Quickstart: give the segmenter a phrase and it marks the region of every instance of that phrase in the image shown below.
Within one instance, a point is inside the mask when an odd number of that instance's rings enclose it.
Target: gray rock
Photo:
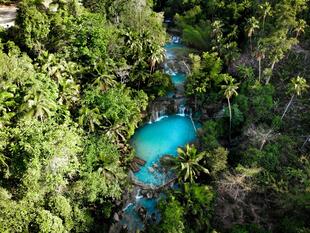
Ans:
[[[152,192],[151,191],[147,193],[146,197],[149,199],[153,198],[153,196],[154,196]]]
[[[120,220],[118,213],[114,213],[113,219],[117,222],[121,221]]]
[[[150,173],[154,173],[155,171],[153,167],[149,167],[148,169]]]
[[[138,214],[144,222],[145,218],[146,220],[146,216],[147,212],[145,208],[144,207],[140,207],[138,210]]]

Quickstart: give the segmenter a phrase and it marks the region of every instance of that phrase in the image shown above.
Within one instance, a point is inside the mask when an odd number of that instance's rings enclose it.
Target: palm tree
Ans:
[[[219,20],[217,20],[213,22],[211,26],[212,28],[212,37],[214,40],[214,46],[215,47],[211,48],[218,52],[220,51],[220,44],[223,37],[223,23]]]
[[[224,92],[224,96],[226,97],[228,104],[230,120],[229,129],[229,141],[231,141],[231,126],[232,118],[231,105],[230,100],[235,94],[236,96],[238,95],[237,91],[239,83],[234,83],[235,80],[229,75],[228,74],[224,74],[224,80],[226,84],[222,85],[221,88],[222,88]]]
[[[6,90],[0,90],[0,129],[5,125],[9,123],[12,117],[16,114],[14,110],[13,112],[13,109],[16,105],[16,103],[14,99],[14,93],[11,92]],[[5,82],[6,88],[11,85],[12,87],[13,85],[9,83],[8,83]]]
[[[59,84],[59,97],[58,102],[67,106],[67,107],[71,107],[73,105],[78,101],[80,90],[80,86],[72,79],[61,78],[58,80]]]
[[[257,128],[255,125],[251,125],[247,130],[245,133],[250,139],[251,142],[252,140],[252,143],[258,145],[259,149],[262,150],[265,144],[270,141],[274,140],[277,136],[277,134],[275,134],[273,129],[267,128],[262,125],[259,125]]]
[[[247,20],[247,24],[245,28],[246,33],[250,40],[251,51],[253,50],[252,45],[252,37],[254,34],[256,29],[259,29],[259,24],[258,20],[254,17],[251,17],[251,18]]]
[[[21,106],[20,110],[24,113],[24,117],[28,119],[32,119],[30,118],[33,117],[42,121],[46,118],[47,118],[53,115],[53,112],[57,109],[57,105],[56,102],[49,98],[46,94],[46,92],[38,89],[36,89],[40,87],[37,87],[33,86],[30,92],[25,95],[24,100],[25,101]]]
[[[151,51],[151,55],[149,61],[150,59],[150,71],[151,73],[154,72],[156,65],[164,61],[165,57],[165,51],[162,46],[157,45],[157,46],[152,48]]]
[[[238,66],[237,67],[238,73],[240,76],[241,77],[246,80],[249,79],[255,78],[254,77],[254,72],[252,67],[250,67],[246,66],[242,64]]]
[[[305,29],[307,25],[305,20],[301,19],[297,22],[297,25],[295,29],[294,28],[294,32],[296,32],[296,37],[297,39],[300,35],[300,34],[305,32]]]
[[[204,167],[200,164],[200,161],[203,160],[206,154],[207,153],[203,152],[198,153],[197,149],[192,145],[187,144],[185,150],[181,148],[176,149],[178,153],[178,157],[174,159],[174,163],[173,168],[177,173],[179,179],[184,181],[185,183],[188,179],[191,183],[194,183],[194,181],[198,176],[201,172],[208,174],[209,174],[209,170]]]
[[[256,60],[258,61],[259,65],[259,82],[261,82],[262,71],[261,64],[262,59],[266,58],[265,57],[265,49],[263,48],[259,45],[256,52]]]
[[[219,20],[217,20],[213,22],[211,26],[212,26],[212,34],[214,38],[216,38],[217,43],[221,37],[222,39],[223,33],[223,26],[224,26],[222,22]]]
[[[7,160],[9,160],[8,156],[7,158],[3,153],[0,153],[0,171],[4,173],[5,178],[9,178],[8,177],[10,173],[9,169],[9,165],[7,164]]]
[[[82,126],[87,126],[89,127],[89,131],[94,132],[95,130],[95,125],[100,126],[101,124],[102,117],[98,108],[90,109],[86,107],[82,107],[80,110],[79,124]]]
[[[309,86],[306,81],[307,80],[299,76],[297,76],[291,80],[291,83],[289,88],[289,92],[293,93],[292,94],[291,98],[284,111],[282,115],[281,119],[282,121],[284,117],[292,103],[296,95],[299,96],[308,88],[309,88]]]
[[[115,79],[115,76],[106,74],[101,74],[103,75],[98,76],[94,81],[92,85],[97,88],[98,87],[101,91],[105,91],[112,87],[116,86],[117,82]]]
[[[219,54],[223,54],[225,63],[228,67],[234,61],[239,58],[240,55],[237,43],[234,41],[235,42],[230,42],[223,45],[223,52],[222,52]]]
[[[259,5],[259,8],[262,13],[263,23],[263,29],[264,31],[265,21],[267,16],[271,16],[272,14],[272,8],[270,3],[268,2],[264,2],[263,4]]]

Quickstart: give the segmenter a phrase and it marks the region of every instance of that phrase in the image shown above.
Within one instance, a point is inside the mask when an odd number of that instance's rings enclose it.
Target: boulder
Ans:
[[[117,222],[121,221],[120,220],[118,213],[114,213],[113,219]]]
[[[142,206],[138,209],[138,214],[144,222],[145,218],[146,219],[147,210]]]
[[[154,223],[156,222],[157,218],[156,219],[156,214],[154,213],[152,213],[151,218]]]
[[[153,167],[148,167],[148,169],[150,173],[154,173],[155,171]]]
[[[149,191],[148,193],[147,191],[146,197],[149,199],[153,198],[154,194],[153,196],[153,192]]]

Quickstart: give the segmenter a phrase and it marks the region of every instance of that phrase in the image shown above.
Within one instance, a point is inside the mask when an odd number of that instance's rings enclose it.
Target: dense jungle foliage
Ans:
[[[162,217],[159,224],[147,226],[146,232],[180,233],[217,232],[249,233],[256,232],[306,233],[310,231],[310,42],[310,2],[306,0],[251,1],[247,0],[146,0],[84,0],[80,2],[68,0],[43,1],[39,0],[23,0],[18,2],[16,25],[7,30],[0,28],[0,232],[108,232],[114,222],[113,213],[121,208],[122,195],[132,187],[128,174],[130,163],[135,154],[128,141],[140,123],[144,120],[149,102],[168,93],[173,87],[169,76],[162,71],[160,65],[165,58],[163,46],[168,39],[164,19],[172,20],[168,30],[177,31],[186,45],[196,51],[187,58],[192,70],[186,82],[185,92],[195,113],[194,118],[202,123],[198,142],[178,151],[179,157],[171,163],[178,176],[179,188],[166,191],[166,197],[159,205]],[[7,5],[12,1],[0,0]]]

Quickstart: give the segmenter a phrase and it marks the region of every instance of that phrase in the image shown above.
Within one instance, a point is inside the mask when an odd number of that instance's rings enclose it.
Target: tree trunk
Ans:
[[[282,117],[281,118],[282,121],[284,117],[292,103],[295,96],[296,95],[292,95],[292,96],[289,102],[286,107],[284,112],[283,113]]]
[[[272,131],[271,129],[266,135],[262,142],[260,148],[260,152],[262,150],[264,146],[267,141],[269,136]]]
[[[310,140],[310,134],[306,139],[301,148],[302,151],[306,145]]]
[[[263,31],[264,33],[264,29],[266,16],[264,14],[263,21]]]
[[[229,142],[231,142],[231,135],[232,121],[232,116],[231,107],[230,100],[228,97],[227,99],[229,111],[229,115],[230,119],[229,124]]]
[[[273,72],[274,68],[276,62],[274,60],[271,66],[271,69]]]
[[[261,56],[258,60],[259,64],[259,82],[261,82]]]
[[[250,38],[250,44],[251,54],[253,52],[252,41],[252,35]]]
[[[269,84],[271,78],[271,74],[267,79],[265,84],[267,84],[265,85]],[[276,62],[274,61],[271,66],[271,70],[273,73],[274,67]]]

